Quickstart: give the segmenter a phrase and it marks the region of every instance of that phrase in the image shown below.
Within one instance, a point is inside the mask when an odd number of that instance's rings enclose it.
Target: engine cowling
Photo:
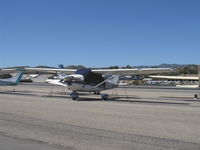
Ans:
[[[84,76],[79,74],[74,74],[70,75],[67,75],[64,79],[65,82],[83,82],[84,80]]]

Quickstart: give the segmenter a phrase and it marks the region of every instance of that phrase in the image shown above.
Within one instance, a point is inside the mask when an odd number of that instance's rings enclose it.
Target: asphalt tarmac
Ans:
[[[105,92],[112,95],[110,100],[106,101],[102,101],[99,95],[80,94],[80,101],[74,101],[68,96],[69,92],[66,88],[55,86],[50,86],[46,84],[24,84],[16,87],[13,93],[13,87],[0,87],[0,150],[65,150],[143,150],[200,150],[200,100],[193,100],[193,94],[200,92],[197,90],[165,88],[147,88],[149,87],[121,88]]]

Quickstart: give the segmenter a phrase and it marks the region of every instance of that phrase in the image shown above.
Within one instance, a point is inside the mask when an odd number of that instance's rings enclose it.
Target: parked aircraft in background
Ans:
[[[5,86],[18,85],[22,77],[23,73],[24,72],[18,72],[16,75],[10,78],[4,79],[0,79],[0,86]]]
[[[61,73],[61,74],[65,73],[66,75],[62,78],[60,80],[58,79],[54,81],[49,82],[49,83],[54,84],[58,84],[67,86],[69,90],[72,90],[72,93],[69,95],[71,96],[73,100],[75,100],[79,98],[79,96],[78,92],[93,92],[98,95],[101,91],[116,88],[118,85],[119,81],[119,77],[122,75],[146,74],[163,73],[172,71],[173,70],[169,68],[153,68],[133,69],[84,69],[80,70],[72,69],[62,69],[42,68],[23,68],[27,71],[35,71],[43,73]],[[108,100],[109,95],[105,94],[102,94],[102,99],[106,100],[107,98]]]

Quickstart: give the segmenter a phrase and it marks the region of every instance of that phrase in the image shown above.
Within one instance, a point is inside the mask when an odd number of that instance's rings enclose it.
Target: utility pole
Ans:
[[[198,86],[199,90],[197,98],[197,100],[200,96],[200,63],[198,66]]]
[[[199,88],[198,93],[194,94],[194,99],[198,99],[200,96],[200,63],[198,66],[198,90]]]
[[[199,82],[198,83],[200,89],[200,63],[198,66],[198,78]]]

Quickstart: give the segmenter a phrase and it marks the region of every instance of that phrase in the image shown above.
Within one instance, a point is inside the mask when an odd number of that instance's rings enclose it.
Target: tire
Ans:
[[[108,100],[109,96],[108,94],[104,94],[100,97],[102,97],[102,100]]]
[[[78,99],[79,97],[78,93],[71,93],[70,95],[74,101]]]
[[[76,101],[78,99],[76,97],[72,97],[72,100]]]

